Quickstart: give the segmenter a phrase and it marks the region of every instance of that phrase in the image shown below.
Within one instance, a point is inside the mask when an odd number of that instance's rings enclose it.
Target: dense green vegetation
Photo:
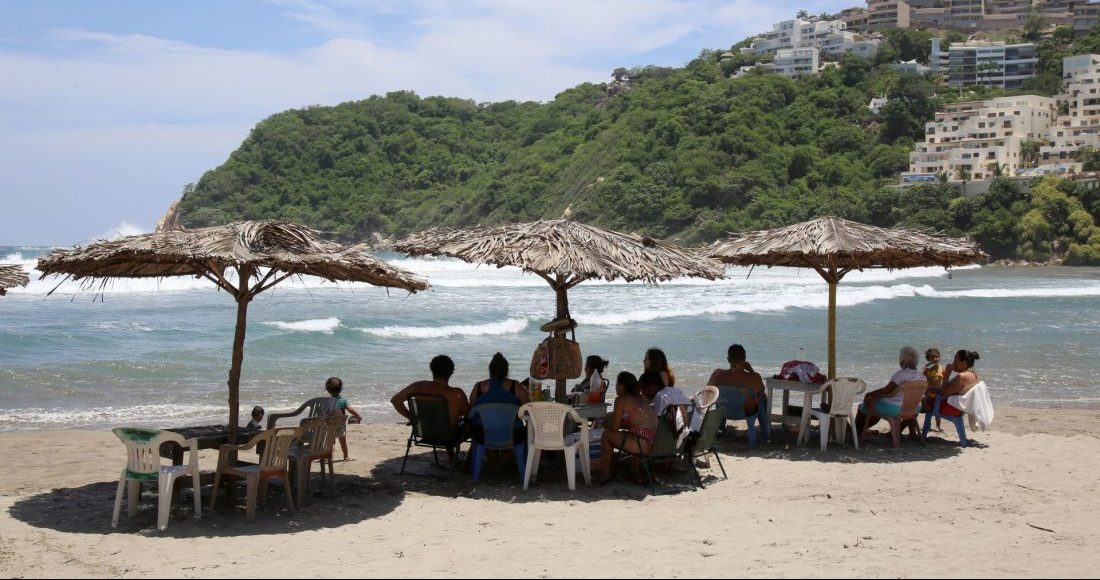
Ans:
[[[182,224],[193,227],[244,219],[280,217],[317,227],[347,241],[365,239],[373,233],[398,236],[433,225],[466,225],[560,217],[568,208],[576,220],[698,244],[732,231],[778,226],[829,213],[880,225],[909,224],[976,236],[995,256],[1039,258],[1068,251],[1080,263],[1100,262],[1100,238],[1094,224],[1100,209],[1094,199],[1063,184],[1050,186],[1079,205],[1058,200],[1056,211],[999,183],[989,195],[955,200],[953,188],[941,184],[900,191],[883,187],[908,167],[908,153],[939,105],[961,95],[945,93],[937,79],[897,73],[885,65],[897,59],[928,59],[929,33],[896,30],[874,62],[847,56],[839,67],[799,81],[761,73],[730,79],[742,57],[722,59],[722,51],[704,51],[684,68],[617,69],[611,83],[578,85],[545,104],[508,102],[485,104],[399,92],[355,102],[281,112],[261,122],[225,163],[186,188],[179,209]],[[872,95],[891,98],[877,117],[866,107]],[[1065,42],[1094,42],[1100,53],[1100,34]],[[990,97],[989,90],[965,98]]]

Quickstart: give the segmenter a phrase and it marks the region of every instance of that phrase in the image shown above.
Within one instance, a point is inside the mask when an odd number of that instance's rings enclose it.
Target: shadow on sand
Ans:
[[[156,494],[146,485],[136,516],[127,518],[125,504],[116,530],[110,527],[117,481],[99,482],[72,488],[59,488],[17,501],[9,510],[11,517],[35,527],[73,533],[98,534],[139,532],[154,537],[219,537],[250,536],[335,528],[382,516],[394,510],[403,501],[404,491],[398,487],[359,476],[336,474],[336,495],[326,487],[318,491],[319,482],[316,478],[304,505],[292,513],[287,508],[279,483],[271,483],[265,507],[258,506],[254,523],[245,520],[243,486],[239,489],[237,505],[229,508],[223,491],[216,510],[209,510],[210,485],[203,487],[202,519],[193,518],[191,488],[185,488],[173,505],[173,512],[166,532],[156,531],[157,508]]]

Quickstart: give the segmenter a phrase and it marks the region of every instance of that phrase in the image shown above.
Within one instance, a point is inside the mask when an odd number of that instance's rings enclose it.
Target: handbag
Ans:
[[[535,379],[544,380],[548,378],[549,368],[549,353],[546,339],[537,345],[533,353],[529,370],[529,376]]]
[[[583,373],[583,361],[579,344],[575,339],[575,331],[572,331],[572,339],[562,336],[550,336],[539,343],[533,354],[529,373],[531,377],[541,380],[561,380],[579,378]]]

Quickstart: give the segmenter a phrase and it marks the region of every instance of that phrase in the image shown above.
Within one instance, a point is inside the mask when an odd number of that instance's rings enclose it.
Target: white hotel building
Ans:
[[[1061,164],[1070,165],[1077,171],[1079,165],[1075,160],[1075,153],[1081,148],[1089,145],[1100,149],[1100,55],[1088,54],[1063,58],[1064,93],[1057,97],[1059,108],[1067,114],[1057,116],[1048,138],[1049,145],[1040,149],[1041,163],[1045,165]]]
[[[866,38],[857,33],[846,30],[847,24],[840,20],[805,20],[797,18],[776,23],[771,31],[755,38],[751,46],[742,48],[742,52],[760,55],[775,53],[785,49],[816,48],[822,53],[839,56],[849,52],[865,58],[873,57],[881,40]]]
[[[1021,145],[1024,141],[1045,139],[1057,115],[1057,101],[1053,98],[1028,95],[1005,97],[984,101],[957,103],[945,106],[926,127],[926,138],[910,155],[910,171],[902,174],[902,182],[906,183],[946,172],[955,182],[966,175],[968,180],[982,180],[992,178],[999,167],[1004,176],[1013,176],[1023,165]]]

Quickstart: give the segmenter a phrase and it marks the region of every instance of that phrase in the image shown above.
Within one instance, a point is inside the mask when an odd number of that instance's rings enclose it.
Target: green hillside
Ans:
[[[997,229],[978,218],[978,222],[956,224],[947,187],[930,186],[899,192],[883,188],[907,167],[912,141],[923,138],[923,126],[946,97],[934,79],[899,74],[884,65],[892,59],[927,57],[928,33],[896,31],[876,63],[847,56],[840,67],[800,81],[759,73],[736,79],[728,77],[740,62],[708,50],[683,68],[618,69],[610,83],[583,84],[562,92],[550,103],[481,103],[400,92],[332,106],[285,111],[260,122],[227,161],[187,188],[179,205],[179,221],[190,228],[241,219],[286,218],[327,231],[346,242],[367,239],[373,232],[396,237],[431,225],[467,225],[559,217],[567,210],[585,222],[694,243],[710,241],[730,231],[777,226],[828,213],[886,226],[902,223],[962,233]],[[1021,232],[996,232],[1011,237],[994,251],[1002,256],[1044,257],[1022,245]],[[876,117],[867,107],[871,97],[885,94],[892,100]],[[1024,207],[1003,207],[1015,217]],[[965,98],[989,97],[989,90]]]

